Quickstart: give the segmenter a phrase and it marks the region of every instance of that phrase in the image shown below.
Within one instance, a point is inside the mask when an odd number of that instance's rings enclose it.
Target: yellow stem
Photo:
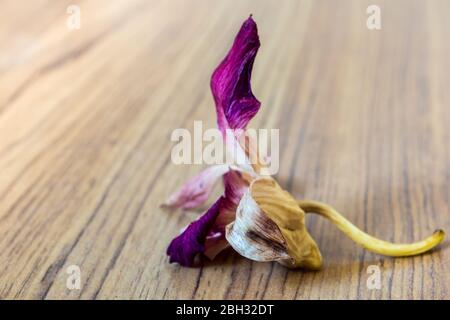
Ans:
[[[437,230],[429,237],[419,242],[408,244],[397,244],[381,240],[373,237],[360,230],[333,208],[331,206],[315,201],[307,200],[298,201],[298,205],[307,213],[316,213],[328,219],[338,227],[345,234],[354,241],[363,247],[369,250],[379,254],[396,257],[417,255],[425,252],[433,248],[443,241],[445,237],[445,232],[442,230]]]

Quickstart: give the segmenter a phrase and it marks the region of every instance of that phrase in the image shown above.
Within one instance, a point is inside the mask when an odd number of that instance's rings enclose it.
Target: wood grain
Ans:
[[[447,242],[432,253],[405,259],[384,258],[357,247],[328,222],[317,217],[308,217],[308,228],[320,247],[326,263],[320,272],[291,271],[277,264],[250,262],[229,250],[201,268],[184,268],[169,263],[164,250],[180,228],[196,217],[193,213],[163,212],[158,205],[187,178],[200,170],[199,166],[175,166],[170,160],[170,134],[175,127],[192,129],[194,120],[203,120],[205,127],[215,127],[215,113],[209,87],[209,75],[226,52],[242,21],[252,12],[258,24],[262,45],[254,67],[253,88],[263,107],[251,127],[280,128],[281,144],[279,182],[295,196],[328,202],[364,230],[383,239],[400,242],[418,241],[440,227],[450,233],[450,92],[449,1],[324,1],[143,1],[52,1],[34,0],[26,4],[16,1],[1,2],[0,49],[0,299],[43,299],[223,299],[450,299],[450,254]],[[370,31],[366,26],[368,4],[379,4],[382,14],[382,30]],[[69,30],[66,26],[68,4],[78,4],[81,9],[81,30]],[[81,290],[66,289],[67,266],[81,266]],[[369,290],[366,284],[370,264],[381,267],[381,290]]]

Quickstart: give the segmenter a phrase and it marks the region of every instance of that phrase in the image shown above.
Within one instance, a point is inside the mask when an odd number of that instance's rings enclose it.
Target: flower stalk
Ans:
[[[332,207],[326,204],[320,202],[309,200],[302,200],[297,202],[300,208],[306,213],[315,213],[330,220],[334,224],[346,235],[355,242],[364,248],[375,253],[387,256],[398,257],[414,256],[428,251],[435,247],[443,241],[445,237],[445,232],[440,229],[435,231],[432,235],[421,241],[408,244],[401,244],[393,243],[381,240],[369,235],[358,228],[345,218],[337,211]]]

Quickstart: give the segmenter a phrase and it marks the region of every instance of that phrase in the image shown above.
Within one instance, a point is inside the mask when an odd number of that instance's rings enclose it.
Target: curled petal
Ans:
[[[248,195],[243,197],[238,208],[238,217],[235,223],[228,227],[226,236],[233,248],[250,258],[259,261],[274,260],[288,267],[295,268],[300,267],[308,269],[317,269],[321,267],[322,259],[320,252],[315,242],[311,237],[305,227],[305,213],[297,204],[290,194],[282,189],[272,178],[260,178],[251,183]],[[285,252],[289,258],[282,258]],[[280,236],[284,240],[280,242]],[[252,220],[248,220],[250,216]]]
[[[180,207],[184,209],[191,209],[199,206],[207,200],[215,184],[223,175],[229,171],[229,167],[226,165],[217,165],[209,167],[190,179],[175,193],[169,197],[163,205],[163,207],[174,208]]]
[[[170,257],[170,262],[177,262],[184,266],[190,266],[194,265],[194,260],[199,254],[203,254],[212,260],[216,255],[229,246],[228,242],[225,237],[225,226],[235,219],[235,212],[242,195],[248,188],[249,183],[243,173],[236,171],[230,171],[224,175],[225,187],[224,196],[220,197],[208,211],[195,221],[190,224],[179,236],[172,240],[167,252]]]
[[[167,253],[170,257],[169,263],[176,262],[183,266],[193,266],[196,257],[200,254],[204,253],[205,249],[205,241],[207,234],[210,230],[219,214],[221,205],[224,199],[222,196],[207,210],[208,211],[189,225],[179,236],[172,240],[167,250]]]
[[[277,261],[290,259],[287,249],[287,245],[280,230],[276,224],[268,218],[253,199],[248,191],[241,200],[236,213],[236,220],[228,225],[226,229],[226,238],[234,249],[243,256],[256,261]]]
[[[255,97],[252,92],[250,83],[253,64],[260,44],[256,24],[251,16],[243,23],[240,30],[236,36],[233,44],[227,55],[214,72],[211,79],[211,89],[215,100],[218,119],[218,125],[223,133],[226,128],[237,129],[243,129],[258,111],[260,106],[260,102]]]
[[[287,249],[291,259],[280,261],[283,265],[293,268],[319,269],[322,264],[322,258],[318,246],[309,234],[305,225],[305,212],[297,205],[297,201],[286,191],[279,186],[274,179],[268,178],[262,178],[252,182],[250,190],[252,197],[261,209],[279,228],[287,244]]]

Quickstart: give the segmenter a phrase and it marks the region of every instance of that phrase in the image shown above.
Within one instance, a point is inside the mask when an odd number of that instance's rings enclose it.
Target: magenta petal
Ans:
[[[226,165],[217,165],[209,167],[190,179],[175,193],[169,197],[163,205],[163,206],[171,208],[176,208],[180,207],[184,209],[191,209],[197,207],[205,202],[208,198],[215,184],[219,178],[229,171],[229,167]]]
[[[237,208],[238,205],[242,197],[248,188],[250,184],[242,177],[242,173],[234,170],[227,173],[224,177],[225,191],[224,193],[226,198]]]
[[[224,198],[220,197],[207,212],[189,225],[179,236],[172,240],[167,250],[167,253],[170,257],[169,263],[176,262],[183,266],[193,266],[195,258],[199,254],[204,253],[205,249],[205,240],[207,234],[213,225],[220,211],[221,204]]]
[[[208,258],[212,259],[220,252],[228,246],[228,242],[225,238],[225,226],[235,220],[235,211],[242,195],[248,187],[248,183],[242,178],[241,173],[235,171],[231,171],[225,175],[224,179],[226,183],[225,188],[225,196],[220,197],[203,215],[193,222],[177,237],[173,239],[166,252],[170,257],[170,262],[176,262],[184,266],[193,266],[195,258],[199,254],[205,254]]]
[[[243,24],[235,39],[233,44],[227,55],[214,72],[211,79],[211,89],[215,100],[218,119],[218,125],[223,133],[226,128],[237,129],[245,129],[247,124],[259,110],[260,103],[255,97],[252,92],[250,83],[253,64],[256,55],[260,44],[256,24],[250,16]]]

